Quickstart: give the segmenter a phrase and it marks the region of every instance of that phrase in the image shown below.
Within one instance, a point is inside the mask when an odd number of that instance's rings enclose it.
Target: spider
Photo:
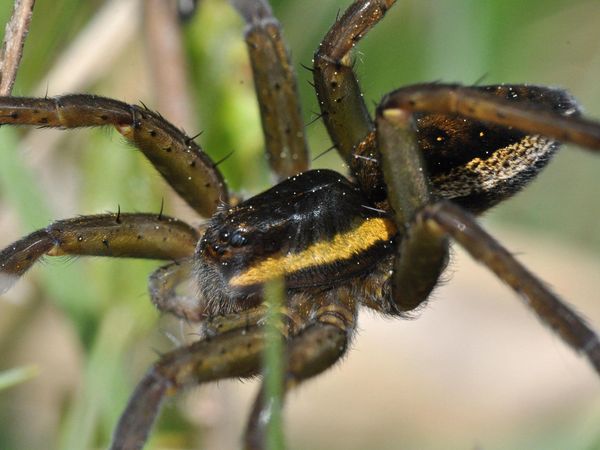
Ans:
[[[353,72],[350,54],[353,47],[385,14],[395,1],[358,0],[339,16],[316,52],[312,70],[322,116],[335,147],[349,166],[349,177],[329,170],[310,171],[296,92],[295,78],[282,42],[280,29],[266,2],[239,0],[234,3],[248,24],[247,37],[270,165],[281,182],[270,189],[243,202],[230,195],[219,170],[194,141],[150,109],[90,95],[74,95],[52,98],[4,98],[0,100],[1,123],[71,128],[112,125],[150,160],[165,179],[192,208],[210,220],[198,228],[162,214],[116,213],[61,220],[14,243],[0,253],[3,287],[7,288],[43,256],[84,255],[162,259],[171,261],[150,276],[150,294],[159,310],[204,326],[202,339],[161,356],[140,382],[118,424],[112,448],[142,448],[165,396],[192,385],[229,377],[244,377],[260,374],[264,329],[263,284],[269,280],[283,276],[287,290],[284,317],[286,345],[285,389],[290,389],[334,364],[345,352],[353,336],[359,307],[370,308],[387,316],[406,317],[424,304],[447,264],[449,238],[458,243],[528,301],[533,311],[576,351],[583,353],[600,372],[600,346],[595,332],[477,224],[473,217],[515,194],[544,167],[558,146],[554,138],[597,149],[600,145],[600,125],[580,117],[577,103],[562,90],[522,85],[464,87],[437,83],[406,86],[383,97],[373,120],[368,113]],[[267,408],[260,393],[252,410],[245,438],[247,448],[263,448]],[[196,297],[182,297],[176,288],[191,276],[197,281]]]

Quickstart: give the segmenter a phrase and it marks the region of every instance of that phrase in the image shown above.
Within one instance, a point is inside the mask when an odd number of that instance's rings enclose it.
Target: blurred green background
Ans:
[[[600,389],[590,370],[536,324],[501,286],[459,254],[452,279],[437,295],[431,312],[423,312],[423,321],[406,323],[364,319],[353,356],[326,377],[292,395],[287,416],[288,441],[291,449],[378,448],[592,449],[600,448]],[[33,365],[39,373],[34,379],[0,392],[0,449],[78,449],[106,447],[116,420],[137,380],[158,352],[174,347],[167,333],[180,341],[191,338],[175,321],[159,317],[146,295],[146,278],[157,262],[54,258],[34,268],[18,286],[0,299],[0,370]],[[525,82],[566,87],[580,100],[589,116],[600,118],[600,43],[598,27],[600,3],[595,0],[493,0],[402,0],[358,47],[356,66],[368,105],[374,105],[385,92],[402,85],[429,80],[472,83]],[[60,131],[2,127],[0,134],[0,243],[2,247],[55,219],[107,211],[158,211],[163,197],[166,213],[199,222],[168,190],[146,161],[111,130]],[[159,108],[139,1],[38,0],[14,95],[56,95],[68,92],[90,92]],[[535,270],[598,325],[600,321],[600,299],[592,284],[600,271],[600,160],[577,148],[565,148],[534,185],[485,217],[485,224],[513,250],[537,255]],[[234,150],[233,156],[220,165],[230,186],[248,196],[272,184],[262,152],[262,137],[242,35],[243,24],[225,1],[205,0],[184,32],[192,114],[182,125],[191,136],[203,129],[199,142],[215,161]],[[220,383],[219,390],[212,387],[181,396],[168,404],[148,448],[235,448],[254,386]],[[312,119],[318,107],[301,62],[309,66],[312,53],[346,1],[320,0],[272,1],[297,67],[305,121]],[[331,145],[320,122],[307,127],[313,156]],[[332,151],[314,165],[342,168]],[[0,3],[0,25],[8,20],[12,1]],[[438,326],[436,312],[457,329]],[[534,339],[542,339],[528,353],[518,353]],[[515,305],[505,317],[503,298]],[[490,338],[490,347],[470,348]],[[559,368],[544,363],[549,353]],[[400,367],[385,365],[395,359]]]

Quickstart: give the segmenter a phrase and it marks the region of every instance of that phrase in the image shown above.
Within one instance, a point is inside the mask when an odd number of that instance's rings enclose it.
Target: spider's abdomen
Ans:
[[[436,114],[417,114],[417,124],[419,144],[423,150],[431,181],[434,194],[440,198],[450,199],[473,212],[481,212],[516,193],[537,175],[548,163],[560,144],[552,139],[536,135],[528,135],[520,131],[456,116]],[[483,86],[479,89],[513,101],[539,105],[540,110],[551,110],[564,115],[579,114],[577,103],[569,94],[561,90],[544,87],[500,85],[496,86]]]
[[[203,284],[202,276],[207,274],[214,280],[217,272],[221,285],[232,295],[250,293],[269,279],[284,277],[289,288],[330,285],[363,273],[392,251],[392,241],[396,231],[391,219],[385,214],[367,206],[367,201],[361,191],[341,175],[330,170],[313,170],[290,178],[270,189],[236,206],[219,212],[213,219],[198,247],[199,283]]]

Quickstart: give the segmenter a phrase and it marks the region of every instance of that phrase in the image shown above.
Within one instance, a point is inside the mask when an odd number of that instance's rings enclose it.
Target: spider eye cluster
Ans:
[[[248,239],[241,229],[238,229],[231,234],[229,240],[230,245],[234,247],[241,247],[247,244],[248,243]]]
[[[241,248],[248,244],[249,240],[248,235],[248,231],[244,228],[237,228],[233,229],[223,228],[218,233],[218,242],[212,243],[212,248],[217,254],[222,255],[230,248]]]

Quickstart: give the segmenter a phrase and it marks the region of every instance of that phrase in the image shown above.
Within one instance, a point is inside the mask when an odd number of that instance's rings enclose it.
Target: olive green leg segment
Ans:
[[[287,178],[308,169],[308,151],[299,101],[296,78],[282,35],[280,24],[273,16],[267,0],[232,0],[233,4],[247,23],[245,36],[253,72],[255,86],[258,99],[267,154],[271,167],[280,180]]]
[[[165,179],[190,206],[203,216],[208,217],[212,216],[220,202],[228,203],[228,191],[221,175],[212,161],[194,141],[158,114],[141,107],[98,96],[77,94],[51,98],[34,98],[0,97],[0,124],[25,125],[66,128],[102,126],[112,125],[145,155]]]
[[[426,206],[419,214],[418,220],[433,233],[443,233],[455,240],[476,260],[486,266],[521,297],[525,298],[525,304],[534,311],[541,321],[549,327],[576,351],[584,354],[598,373],[600,373],[600,341],[597,335],[573,309],[568,306],[541,281],[516,260],[514,256],[478,225],[475,219],[468,213],[448,201]]]
[[[44,256],[82,255],[95,256],[128,257],[175,260],[193,255],[199,236],[198,231],[185,223],[173,218],[151,214],[116,214],[85,216],[55,222],[46,228],[34,232],[0,251],[0,293],[4,292],[37,261]]]
[[[385,96],[381,103],[381,108],[385,110],[402,110],[408,112],[421,112],[451,114],[515,128],[524,132],[546,136],[564,142],[570,142],[592,150],[600,150],[600,123],[580,117],[562,115],[548,111],[546,106],[511,102],[505,99],[475,89],[454,84],[420,84],[401,88]]]
[[[264,345],[264,332],[260,327],[253,326],[221,334],[213,338],[202,340],[185,347],[177,349],[162,356],[159,361],[152,366],[138,385],[119,421],[110,450],[137,450],[143,447],[164,399],[187,387],[226,378],[252,376],[259,373]]]
[[[431,202],[430,187],[421,150],[418,145],[414,121],[410,113],[399,110],[387,110],[379,109],[377,113],[377,139],[381,156],[381,164],[385,181],[387,186],[388,200],[393,210],[394,218],[399,230],[400,240],[394,261],[394,272],[392,278],[392,287],[393,309],[399,313],[413,310],[426,300],[436,284],[447,263],[448,255],[448,244],[444,234],[426,227],[417,219],[417,213],[426,205]]]
[[[347,347],[352,325],[343,326],[335,320],[331,322],[317,322],[310,325],[298,335],[291,339],[287,346],[287,365],[284,376],[284,390],[288,391],[307,379],[321,373],[334,364],[345,352]],[[255,402],[248,423],[245,436],[245,450],[265,450],[265,445],[268,420],[271,405],[265,398],[265,387],[263,383]]]
[[[324,38],[314,56],[314,81],[323,119],[332,141],[342,156],[356,173],[359,169],[355,165],[360,166],[361,160],[354,161],[354,148],[365,139],[374,128],[373,124],[362,96],[358,82],[353,72],[350,53],[359,40],[383,17],[388,9],[394,4],[396,0],[359,0],[354,2],[334,24]]]

